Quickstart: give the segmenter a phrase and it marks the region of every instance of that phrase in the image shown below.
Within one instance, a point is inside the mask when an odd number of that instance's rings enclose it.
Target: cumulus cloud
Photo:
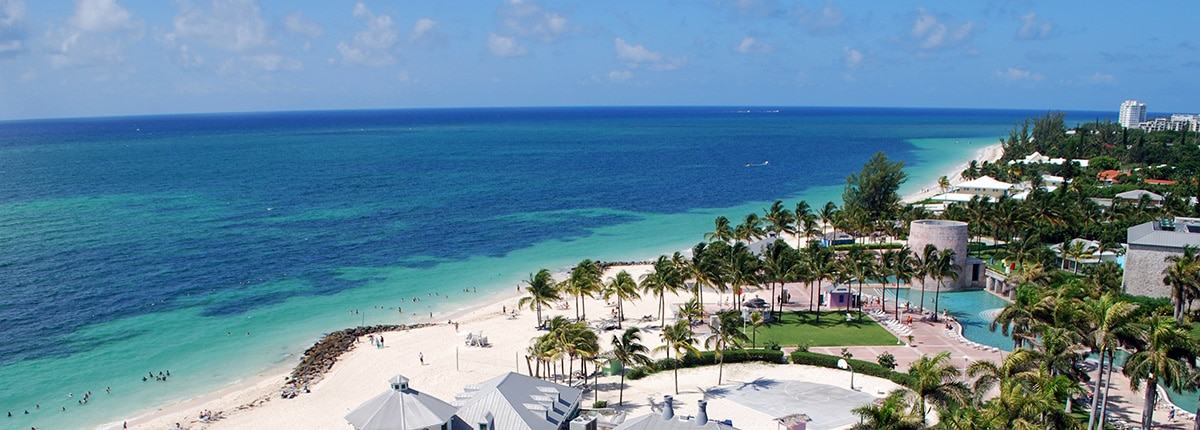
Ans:
[[[384,15],[377,16],[362,3],[358,2],[352,12],[353,16],[365,22],[366,28],[356,32],[352,40],[339,42],[337,48],[342,57],[342,64],[347,65],[361,65],[371,67],[379,67],[393,64],[396,60],[393,53],[398,40],[398,33],[390,16]]]
[[[804,29],[808,34],[816,36],[821,36],[833,34],[841,30],[844,26],[845,19],[840,8],[836,7],[831,0],[824,7],[819,10],[807,10],[802,7],[798,6],[794,13],[797,17],[797,25]]]
[[[18,55],[26,50],[25,42],[26,34],[24,25],[25,17],[25,5],[23,0],[0,0],[0,58],[4,58]]]
[[[687,57],[680,57],[666,56],[661,53],[649,50],[644,45],[630,45],[621,38],[616,38],[614,44],[618,60],[628,68],[635,69],[644,67],[648,70],[655,71],[663,71],[676,69],[687,63]]]
[[[765,53],[773,51],[773,46],[767,43],[756,40],[754,37],[747,36],[734,48],[735,52],[744,54],[751,53]]]
[[[947,22],[923,8],[918,7],[918,15],[909,31],[909,37],[918,51],[935,51],[962,47],[968,50],[972,49],[966,44],[974,33],[982,29],[982,26],[977,26],[972,20],[964,23]]]
[[[81,0],[76,2],[75,8],[65,27],[50,30],[46,38],[51,64],[56,68],[76,66],[90,67],[116,64],[125,61],[125,48],[127,41],[140,38],[142,34],[142,22],[132,20],[132,14],[113,0]]]
[[[845,64],[847,68],[854,69],[858,69],[861,67],[865,57],[861,51],[851,48],[848,46],[844,46],[843,50],[845,54]]]
[[[415,41],[432,32],[437,24],[434,20],[427,18],[417,19],[414,25],[413,29],[409,35],[409,41]]]
[[[522,56],[527,54],[527,50],[516,41],[514,37],[501,36],[491,32],[487,43],[489,51],[494,55],[500,57],[509,57]]]
[[[325,33],[323,27],[316,23],[305,19],[302,11],[297,10],[289,13],[285,16],[284,23],[284,28],[290,33],[294,35],[305,36],[309,38],[316,38],[321,36]]]
[[[1016,35],[1019,40],[1037,40],[1046,39],[1052,36],[1053,32],[1053,27],[1050,22],[1038,19],[1035,13],[1030,12],[1020,17],[1022,25],[1018,30]]]
[[[262,18],[260,7],[252,0],[212,0],[209,8],[198,8],[187,2],[182,3],[182,13],[174,19],[173,34],[181,43],[197,43],[224,51],[239,53],[264,49],[273,45],[267,22]]]
[[[526,0],[508,0],[496,11],[502,20],[504,29],[508,32],[519,37],[539,40],[545,42],[554,42],[571,30],[568,19],[557,12],[544,9],[540,4]]]
[[[1009,82],[1039,82],[1045,77],[1039,73],[1035,73],[1028,70],[1014,67],[1011,67],[1006,70],[1000,71],[996,71],[995,75],[999,78]]]

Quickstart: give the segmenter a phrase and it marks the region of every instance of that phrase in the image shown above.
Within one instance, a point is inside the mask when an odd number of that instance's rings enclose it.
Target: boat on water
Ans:
[[[765,161],[760,164],[748,163],[744,166],[746,167],[750,167],[765,166],[769,164],[769,160]]]

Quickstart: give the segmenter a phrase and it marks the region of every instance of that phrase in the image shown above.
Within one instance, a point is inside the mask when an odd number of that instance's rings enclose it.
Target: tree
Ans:
[[[734,238],[733,228],[728,218],[719,215],[715,220],[715,227],[714,231],[705,234],[705,239],[711,242],[721,241],[724,242],[731,242]]]
[[[1182,254],[1167,256],[1164,261],[1171,264],[1163,270],[1163,283],[1171,286],[1171,297],[1174,307],[1173,315],[1177,321],[1182,321],[1184,316],[1185,304],[1195,297],[1200,294],[1200,254],[1197,247],[1189,245],[1184,245]]]
[[[776,200],[769,209],[764,208],[764,215],[763,219],[767,225],[764,230],[769,233],[775,233],[777,238],[786,233],[795,233],[794,223],[795,219],[792,212],[785,208],[781,200]]]
[[[933,317],[933,321],[938,321],[938,310],[940,295],[940,291],[944,283],[945,278],[949,278],[954,281],[958,279],[961,267],[954,263],[955,255],[955,250],[951,249],[947,249],[940,252],[929,270],[929,274],[936,277],[938,284],[934,301],[935,307]]]
[[[1087,258],[1091,258],[1098,251],[1098,247],[1092,246],[1083,240],[1075,239],[1067,242],[1061,249],[1063,260],[1063,269],[1065,270],[1066,261],[1069,260],[1073,261],[1073,273],[1078,275],[1080,260]]]
[[[834,256],[833,252],[829,249],[810,241],[803,251],[804,263],[808,265],[810,274],[817,280],[817,287],[814,291],[810,289],[810,311],[812,311],[812,306],[814,299],[814,294],[822,291],[822,281],[832,273],[832,264]],[[816,322],[819,322],[820,314],[820,298],[816,298]]]
[[[586,319],[586,312],[584,308],[584,304],[581,304],[583,296],[590,297],[596,293],[600,288],[602,283],[601,279],[602,273],[599,265],[589,259],[585,259],[576,265],[571,271],[568,277],[560,285],[561,290],[570,294],[575,295],[576,301],[576,321]]]
[[[630,327],[623,332],[620,336],[614,335],[611,342],[612,346],[611,356],[622,364],[620,390],[618,405],[623,404],[623,393],[625,377],[625,367],[631,365],[637,365],[646,366],[650,365],[652,361],[646,354],[650,352],[648,348],[641,343],[640,329],[636,327]]]
[[[660,336],[664,344],[656,348],[655,351],[666,351],[668,360],[670,357],[670,352],[674,351],[676,355],[674,366],[675,394],[678,394],[678,363],[682,355],[689,353],[697,353],[695,334],[691,328],[689,322],[685,320],[677,320],[674,324],[663,326]]]
[[[1112,353],[1124,340],[1137,337],[1137,328],[1131,323],[1137,305],[1120,300],[1112,294],[1104,294],[1098,298],[1085,300],[1080,310],[1087,325],[1086,329],[1089,335],[1085,341],[1100,358],[1095,381],[1093,401],[1089,413],[1088,430],[1094,429],[1096,424],[1103,428],[1103,421],[1098,402],[1105,364],[1106,357],[1111,367]]]
[[[623,308],[623,302],[626,300],[639,299],[640,295],[637,289],[638,285],[627,271],[621,270],[609,284],[606,290],[606,297],[617,297],[617,316],[618,328],[620,328],[624,319]]]
[[[536,311],[538,325],[542,326],[542,315],[541,311],[543,306],[548,306],[560,299],[559,292],[548,269],[542,269],[535,274],[530,274],[529,279],[525,281],[526,285],[525,290],[529,295],[521,298],[518,302],[518,307],[525,308]]]
[[[1144,343],[1140,349],[1129,357],[1123,368],[1125,373],[1130,379],[1131,388],[1136,391],[1145,380],[1145,393],[1143,409],[1142,428],[1149,429],[1153,424],[1153,413],[1157,398],[1157,388],[1160,382],[1168,388],[1178,390],[1186,384],[1188,373],[1188,363],[1193,361],[1195,354],[1192,350],[1189,331],[1172,318],[1161,316],[1153,316],[1147,322],[1148,328],[1145,332]]]
[[[946,176],[941,176],[937,181],[940,191],[944,194],[946,190],[950,188],[951,184],[949,178]]]
[[[683,283],[682,277],[673,261],[665,256],[660,256],[654,264],[654,270],[645,274],[641,278],[641,286],[644,292],[658,297],[659,303],[660,325],[665,323],[665,294],[669,292],[677,292]]]
[[[745,334],[739,326],[744,322],[737,310],[727,310],[717,314],[719,323],[718,326],[713,328],[713,332],[705,341],[705,348],[715,348],[715,355],[719,362],[718,385],[722,384],[724,356],[724,352],[731,346],[741,350],[744,341],[748,340]]]
[[[926,281],[933,273],[938,263],[937,260],[941,257],[935,245],[931,244],[926,244],[919,257],[917,257],[915,276],[919,278],[922,286],[921,290],[920,301],[918,304],[918,310],[924,310],[925,285]]]
[[[919,417],[913,413],[911,402],[909,398],[911,392],[905,389],[895,389],[884,398],[856,408],[851,411],[860,416],[862,422],[851,427],[852,430],[918,430],[924,428]]]
[[[927,402],[943,407],[948,407],[954,404],[960,404],[970,397],[970,391],[966,384],[958,379],[961,374],[960,369],[952,364],[949,351],[944,351],[933,357],[923,355],[912,363],[908,373],[913,377],[909,386],[919,397],[922,424],[926,421],[928,411]]]
[[[756,337],[758,332],[760,328],[765,322],[761,312],[755,311],[750,314],[749,323],[752,329],[752,348],[757,348]]]
[[[907,178],[907,174],[903,171],[904,162],[900,161],[894,163],[889,161],[885,153],[881,151],[875,154],[862,168],[860,172],[847,177],[843,200],[845,208],[858,208],[864,211],[869,219],[887,219],[901,199],[897,191]]]

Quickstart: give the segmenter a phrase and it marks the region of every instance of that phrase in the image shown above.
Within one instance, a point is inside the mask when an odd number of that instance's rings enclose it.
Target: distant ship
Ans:
[[[748,163],[744,166],[747,167],[765,166],[769,164],[769,160],[767,161],[765,161],[760,164]]]

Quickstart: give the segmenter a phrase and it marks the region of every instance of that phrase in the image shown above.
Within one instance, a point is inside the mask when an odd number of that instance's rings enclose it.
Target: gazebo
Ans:
[[[439,399],[412,389],[408,385],[409,380],[400,374],[389,380],[390,389],[365,402],[344,417],[357,430],[445,430],[451,427],[451,422],[457,412],[455,407]]]

